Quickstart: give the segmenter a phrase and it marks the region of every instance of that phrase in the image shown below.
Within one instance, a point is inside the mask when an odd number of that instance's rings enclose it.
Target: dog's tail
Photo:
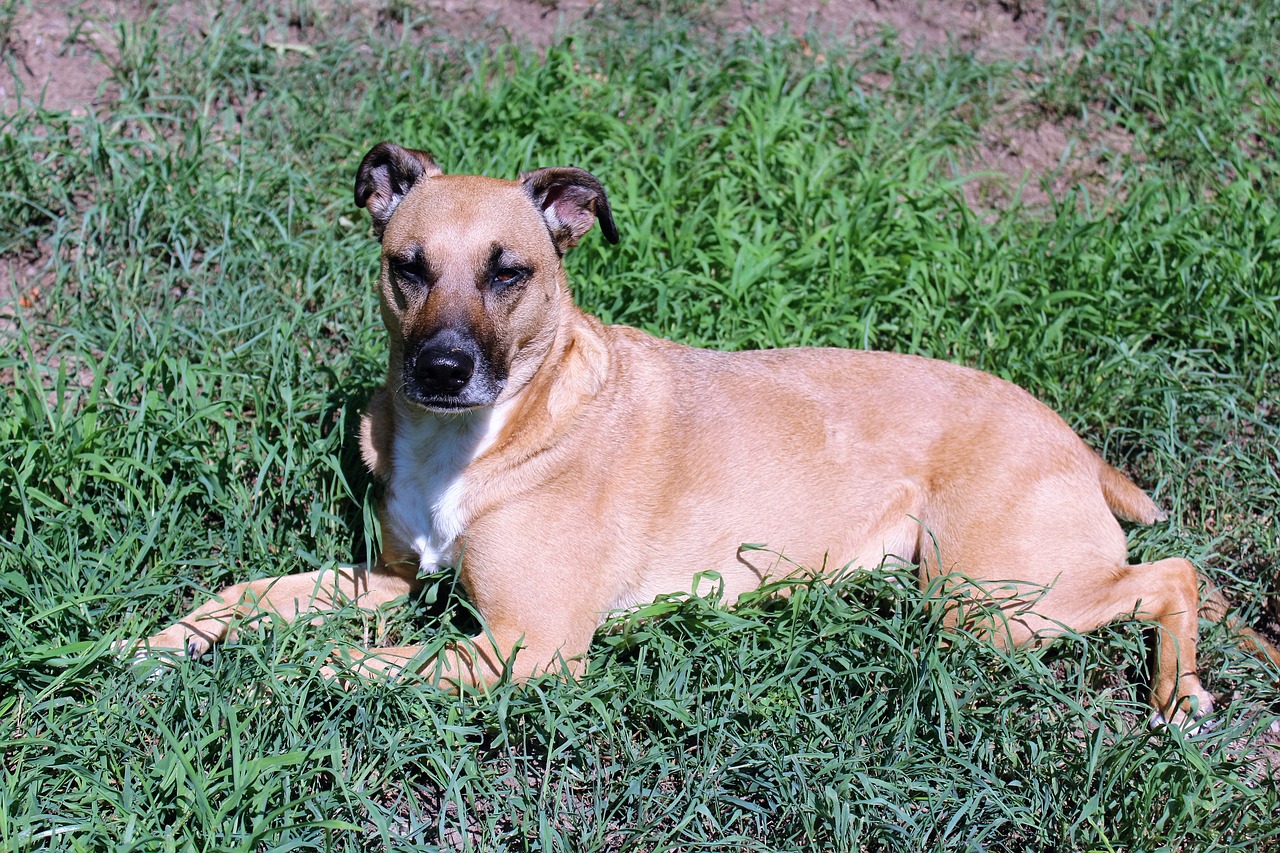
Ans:
[[[1230,602],[1220,590],[1202,575],[1204,587],[1199,617],[1224,624],[1239,637],[1239,645],[1245,652],[1261,661],[1269,661],[1280,669],[1280,650],[1263,636],[1245,624],[1230,612],[1231,608]]]
[[[1150,524],[1166,520],[1167,516],[1158,508],[1147,494],[1117,469],[1098,457],[1099,467],[1099,481],[1106,503],[1113,513],[1124,520],[1145,524]]]

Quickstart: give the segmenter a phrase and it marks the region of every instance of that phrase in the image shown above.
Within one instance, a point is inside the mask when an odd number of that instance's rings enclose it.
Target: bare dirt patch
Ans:
[[[47,110],[68,111],[76,115],[103,108],[111,102],[113,94],[108,85],[108,62],[114,59],[115,39],[106,21],[139,17],[144,13],[141,3],[115,2],[96,4],[96,11],[90,12],[79,2],[20,3],[12,8],[12,18],[6,23],[0,17],[0,34],[6,35],[1,48],[6,68],[0,74],[0,109],[6,117],[12,115],[21,107],[43,106]]]
[[[799,37],[811,34],[850,43],[893,37],[903,47],[934,50],[950,47],[973,52],[982,59],[1020,56],[1039,35],[1045,16],[1024,2],[987,0],[727,0],[710,11],[709,22],[732,32],[755,28],[767,33],[785,31]],[[113,28],[155,15],[192,20],[193,6],[159,6],[147,0],[54,0],[48,3],[19,2],[7,23],[0,11],[0,35],[8,32],[2,48],[8,69],[0,74],[0,108],[9,116],[22,104],[43,103],[46,109],[80,112],[109,106],[113,95],[109,80],[109,64],[116,60]],[[426,30],[435,35],[503,37],[542,48],[598,15],[609,13],[609,0],[430,0],[424,3],[370,0],[347,3],[324,0],[311,5],[305,17],[323,31],[326,23],[357,18],[391,20],[426,20]]]
[[[811,33],[844,42],[883,41],[889,36],[904,48],[935,50],[950,48],[973,52],[981,59],[1020,57],[1041,32],[1045,16],[1016,0],[1004,4],[995,0],[829,0],[825,3],[790,0],[731,0],[720,9],[715,18],[728,28],[754,27],[768,33],[785,30],[800,37]]]
[[[314,0],[275,14],[271,5],[262,5],[282,46],[330,36],[354,25],[403,24],[404,36],[428,42],[449,37],[473,37],[545,47],[605,16],[632,17],[686,7],[708,26],[731,33],[752,29],[852,45],[893,43],[912,51],[967,51],[982,61],[1021,61],[1038,47],[1045,22],[1042,0],[714,0],[653,0],[639,8],[618,0]],[[151,20],[182,33],[199,33],[222,7],[199,0],[51,0],[0,0],[0,43],[4,61],[0,71],[0,115],[9,120],[19,111],[41,106],[46,110],[107,116],[118,93],[110,74],[118,59],[118,32]],[[1014,196],[1035,207],[1079,181],[1107,186],[1113,152],[1127,150],[1127,140],[1116,132],[1078,127],[1072,120],[1044,117],[1024,96],[1013,92],[984,126],[974,153],[957,165],[957,174],[976,176],[965,184],[966,201],[977,211],[991,211],[1007,205]],[[42,273],[50,259],[36,250],[0,257],[0,325],[17,306],[28,307],[40,299]]]
[[[1132,137],[1128,132],[1113,126],[1084,127],[1075,118],[1051,119],[1043,117],[1035,106],[1024,98],[1014,98],[1003,105],[983,128],[973,155],[961,163],[956,173],[973,177],[964,186],[965,198],[972,210],[983,211],[1005,208],[1016,199],[1033,208],[1048,206],[1052,198],[1061,198],[1072,186],[1083,185],[1107,195],[1118,192],[1122,161],[1131,155]]]

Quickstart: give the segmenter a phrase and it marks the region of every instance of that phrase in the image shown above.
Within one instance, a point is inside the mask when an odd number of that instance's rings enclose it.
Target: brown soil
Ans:
[[[116,59],[116,30],[156,17],[162,25],[178,31],[195,31],[214,9],[197,0],[49,0],[42,2],[17,1],[9,14],[0,0],[0,115],[10,116],[22,106],[41,104],[48,110],[106,114],[116,93],[109,70]],[[854,44],[895,38],[899,44],[918,50],[939,50],[951,46],[988,59],[1021,57],[1039,35],[1045,17],[1037,0],[723,0],[716,5],[713,0],[708,25],[731,31],[753,28]],[[1013,96],[988,125],[974,157],[957,165],[957,173],[979,176],[966,184],[966,198],[975,209],[989,211],[1006,203],[1021,189],[1022,200],[1034,205],[1048,201],[1041,181],[1057,192],[1081,179],[1105,184],[1106,166],[1094,151],[1097,141],[1067,123],[1038,119],[1029,106]],[[442,34],[481,36],[542,46],[608,12],[607,0],[317,0],[307,6],[309,28],[299,28],[297,19],[280,18],[278,40],[283,45],[345,24],[415,17],[430,24],[412,31],[424,38]],[[0,258],[0,325],[12,311],[14,294],[29,303],[38,301],[49,259],[38,251]],[[1107,149],[1123,148],[1124,139],[1102,139]],[[657,0],[654,6],[690,4],[694,0]]]
[[[192,27],[199,18],[193,0],[183,0],[158,8],[154,0],[50,0],[44,3],[19,2],[7,29],[0,11],[0,34],[5,61],[12,69],[0,72],[0,109],[8,116],[22,103],[44,102],[45,108],[79,113],[106,108],[112,97],[108,66],[115,58],[113,29],[156,15],[173,26]],[[784,30],[802,37],[810,33],[849,43],[881,39],[894,32],[900,44],[921,49],[939,49],[951,44],[985,59],[1022,54],[1043,25],[1043,13],[1018,0],[725,0],[710,13],[711,23],[729,30],[756,28],[770,34]],[[433,30],[459,35],[487,34],[543,47],[601,12],[608,0],[427,0],[417,3],[388,0],[322,0],[311,5],[310,17],[319,22],[421,15],[430,21]]]
[[[176,33],[200,32],[219,7],[214,0],[0,0],[0,120],[37,103],[50,110],[107,115],[117,93],[111,74],[119,32],[151,20]],[[1039,42],[1045,22],[1043,0],[641,0],[646,8],[696,8],[703,26],[731,32],[751,29],[849,45],[893,41],[914,51],[961,50],[986,61],[1024,59]],[[1120,131],[1082,128],[1072,119],[1047,118],[1023,93],[1011,90],[983,126],[977,146],[954,166],[954,177],[964,176],[965,201],[980,215],[990,216],[1016,198],[1035,209],[1080,181],[1105,191],[1119,173],[1111,157],[1127,154],[1128,140]],[[292,13],[269,16],[275,30],[265,37],[285,49],[320,35],[387,24],[425,42],[452,35],[521,42],[541,48],[598,20],[637,15],[634,0],[313,0],[305,4],[289,4]],[[13,328],[14,312],[38,308],[43,293],[50,290],[51,260],[43,245],[0,257],[0,333]],[[306,8],[306,20],[298,19],[298,8]],[[867,80],[869,85],[887,85],[889,81]]]
[[[104,108],[111,100],[106,63],[114,59],[114,40],[108,22],[142,16],[144,12],[141,3],[108,1],[96,4],[97,14],[87,12],[82,2],[58,2],[42,3],[19,3],[6,31],[0,30],[5,37],[2,46],[6,69],[0,72],[0,108],[6,116],[13,114],[20,104],[42,104],[48,110],[68,110],[77,115]]]

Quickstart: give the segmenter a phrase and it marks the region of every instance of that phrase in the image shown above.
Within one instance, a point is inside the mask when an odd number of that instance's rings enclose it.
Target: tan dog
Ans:
[[[147,643],[201,655],[243,618],[263,614],[292,619],[349,602],[375,608],[416,590],[420,572],[460,561],[460,576],[488,629],[469,646],[426,660],[416,647],[374,649],[359,665],[369,670],[413,668],[445,681],[479,684],[500,679],[506,664],[516,679],[566,663],[577,669],[604,614],[684,590],[697,572],[718,571],[728,600],[799,568],[879,567],[886,559],[919,563],[922,583],[947,572],[986,582],[1008,624],[991,630],[997,642],[1023,643],[1128,617],[1158,624],[1158,668],[1150,696],[1158,720],[1205,712],[1212,703],[1195,673],[1200,583],[1194,565],[1181,557],[1130,566],[1119,517],[1147,524],[1165,517],[1143,492],[1082,442],[1059,417],[1024,391],[993,376],[949,363],[896,354],[819,349],[726,353],[692,349],[624,327],[606,327],[572,303],[561,258],[597,221],[610,242],[619,240],[604,191],[594,176],[574,168],[541,169],[511,181],[443,174],[427,154],[383,142],[366,154],[356,180],[356,204],[367,207],[382,245],[381,306],[391,348],[386,386],[372,401],[363,424],[363,452],[371,471],[385,482],[381,558],[377,565],[238,583]],[[1213,616],[1223,617],[1223,601],[1213,593]],[[742,548],[744,542],[765,543],[769,551]]]

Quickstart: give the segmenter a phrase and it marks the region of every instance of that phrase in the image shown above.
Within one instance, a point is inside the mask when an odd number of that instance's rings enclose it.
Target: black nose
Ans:
[[[429,395],[456,395],[464,388],[474,373],[475,365],[473,357],[460,348],[426,350],[419,354],[415,364],[415,374],[419,387]]]

